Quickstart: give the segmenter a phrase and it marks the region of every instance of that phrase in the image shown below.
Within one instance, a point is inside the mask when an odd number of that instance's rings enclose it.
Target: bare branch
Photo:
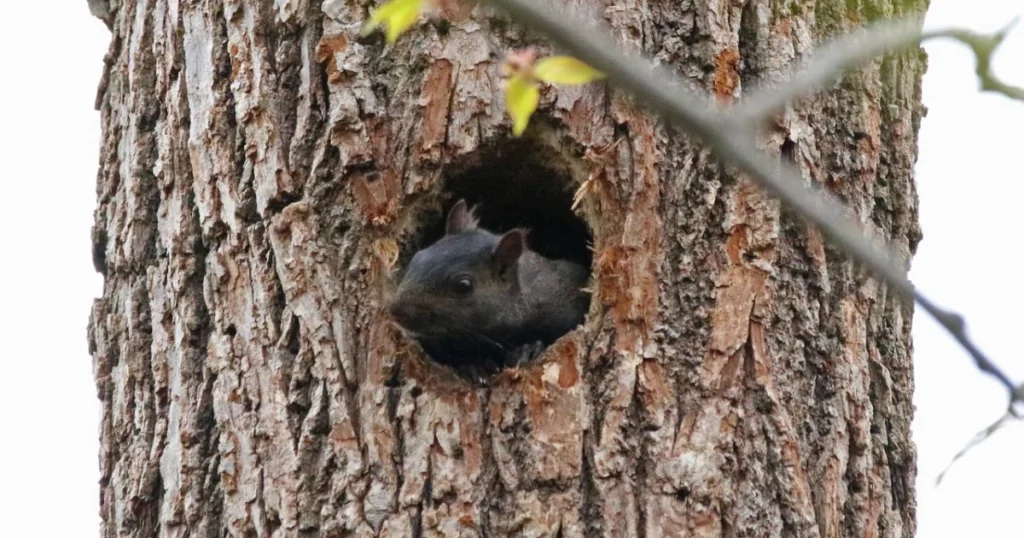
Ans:
[[[510,14],[520,22],[538,29],[578,58],[607,74],[612,83],[633,93],[640,102],[673,124],[699,137],[727,161],[733,164],[820,229],[854,259],[866,266],[905,298],[913,299],[948,331],[970,355],[979,369],[995,377],[1009,392],[1011,404],[1022,396],[1008,377],[986,357],[967,335],[962,317],[941,308],[914,288],[904,274],[904,270],[893,264],[894,257],[889,250],[866,238],[859,225],[844,216],[842,206],[826,193],[816,194],[805,187],[799,175],[786,163],[768,158],[753,145],[749,135],[754,126],[735,122],[726,115],[716,112],[708,98],[688,89],[684,81],[652,66],[639,55],[622,53],[615,42],[603,32],[596,32],[577,16],[567,12],[557,13],[533,0],[487,0]]]
[[[1019,419],[1024,419],[1024,383],[1022,383],[1017,387],[1015,395],[1011,399],[1008,410],[1008,413]]]
[[[1024,100],[1024,89],[1008,85],[1000,81],[991,71],[992,55],[1016,23],[1016,18],[1005,28],[993,35],[983,35],[957,29],[947,29],[921,33],[921,20],[909,19],[901,21],[876,24],[837,39],[818,49],[808,63],[779,88],[762,90],[731,109],[735,122],[754,124],[761,122],[796,98],[832,82],[848,69],[882,54],[918,45],[925,40],[937,38],[950,38],[969,46],[975,54],[977,66],[976,70],[982,90],[1000,93],[1012,99]]]
[[[983,430],[977,433],[952,459],[942,472],[937,476],[935,484],[936,487],[940,485],[944,477],[953,465],[974,447],[987,439],[1007,424],[1010,420],[1017,419],[1012,412],[1008,411],[1001,416],[1000,418]]]
[[[998,47],[1012,28],[1019,22],[1019,18],[1015,18],[1012,22],[994,35],[984,35],[962,30],[953,29],[935,32],[930,35],[926,35],[926,38],[935,37],[945,37],[957,40],[973,49],[976,59],[976,72],[980,82],[982,90],[1001,94],[1012,99],[1024,101],[1024,88],[1006,84],[997,78],[991,71],[992,57]]]
[[[803,68],[794,73],[793,77],[777,88],[766,88],[741,101],[730,110],[735,116],[734,121],[755,124],[761,122],[796,98],[822,87],[838,78],[846,70],[886,52],[917,44],[921,41],[920,21],[916,19],[882,24],[856,31],[834,40],[818,49]]]

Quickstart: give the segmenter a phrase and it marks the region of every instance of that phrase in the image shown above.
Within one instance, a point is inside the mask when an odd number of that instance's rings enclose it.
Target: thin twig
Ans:
[[[993,35],[983,35],[964,30],[953,29],[934,32],[925,37],[945,37],[957,40],[971,48],[976,58],[976,71],[982,90],[1001,94],[1012,99],[1024,101],[1024,88],[1006,84],[996,77],[991,71],[992,57],[997,48],[1001,45],[1009,31],[1013,29],[1019,21],[1019,16],[1001,30]]]
[[[1010,379],[983,354],[967,335],[962,316],[943,309],[915,289],[902,270],[891,262],[894,258],[888,250],[865,238],[864,234],[852,220],[844,217],[842,208],[831,195],[812,193],[788,163],[770,159],[748,141],[753,125],[738,123],[711,108],[708,99],[687,88],[685,82],[660,69],[656,71],[642,56],[624,54],[605,32],[596,32],[574,14],[567,12],[557,13],[533,0],[487,0],[508,13],[519,22],[536,28],[581,60],[605,73],[612,83],[633,93],[638,101],[679,127],[699,137],[726,160],[748,174],[764,188],[818,227],[848,254],[871,270],[900,294],[915,301],[947,330],[971,356],[979,369],[995,377],[1009,391],[1011,404],[1020,397]]]
[[[1017,418],[1008,410],[1000,418],[983,430],[977,433],[952,459],[942,472],[936,478],[935,486],[938,487],[941,483],[944,477],[953,465],[975,446],[989,438],[996,432],[1003,427],[1010,421]]]
[[[917,44],[921,41],[920,20],[885,23],[848,34],[834,40],[816,50],[810,60],[777,88],[766,88],[744,99],[730,110],[737,122],[759,123],[788,104],[794,99],[822,87],[838,78],[845,71],[886,52]]]
[[[957,29],[945,29],[921,33],[919,20],[910,19],[901,21],[879,23],[836,39],[815,51],[809,62],[778,88],[761,90],[729,110],[734,122],[755,124],[761,122],[796,98],[831,83],[847,70],[886,52],[893,52],[919,44],[923,41],[936,38],[947,38],[957,40],[971,48],[976,58],[976,71],[982,90],[999,93],[1013,99],[1024,100],[1024,89],[1003,83],[991,72],[992,56],[1007,34],[1017,24],[1017,18],[994,35],[984,35]]]

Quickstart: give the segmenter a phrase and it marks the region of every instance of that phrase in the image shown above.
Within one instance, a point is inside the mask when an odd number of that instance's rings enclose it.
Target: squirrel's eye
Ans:
[[[472,292],[474,285],[472,279],[468,277],[460,277],[455,280],[454,285],[455,292],[461,295],[466,295]]]

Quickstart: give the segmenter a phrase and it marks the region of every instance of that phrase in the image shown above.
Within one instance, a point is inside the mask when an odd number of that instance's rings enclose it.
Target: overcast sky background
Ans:
[[[0,167],[4,177],[0,198],[0,484],[0,527],[8,537],[85,537],[98,535],[98,421],[100,412],[86,342],[86,324],[92,300],[102,292],[102,279],[92,269],[89,236],[94,205],[99,142],[99,115],[92,106],[109,37],[106,27],[89,15],[86,0],[67,2],[9,2],[0,18]],[[1024,153],[1024,103],[978,93],[972,57],[966,48],[948,41],[926,44],[930,59],[923,92],[929,112],[922,126],[917,174],[924,238],[912,266],[912,279],[942,304],[965,313],[971,333],[1014,379],[1024,379],[1020,342],[1024,281],[1019,263],[1024,193],[1021,158]],[[1003,413],[1007,395],[996,383],[976,372],[965,354],[927,317],[917,315],[914,330],[916,388],[914,434],[919,456],[918,537],[1024,537],[1024,425],[1013,423],[955,465],[940,488],[933,487],[936,475],[971,436]],[[934,0],[925,23],[929,29],[954,25],[979,31],[993,31],[1024,12],[1021,0]],[[997,72],[1009,81],[1024,86],[1024,27],[1009,37],[995,63]]]

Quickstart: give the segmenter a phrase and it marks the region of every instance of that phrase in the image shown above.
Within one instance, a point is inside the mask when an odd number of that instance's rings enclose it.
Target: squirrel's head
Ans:
[[[390,310],[391,315],[402,328],[416,337],[436,338],[455,337],[471,338],[477,336],[495,340],[500,338],[504,327],[514,326],[517,314],[516,300],[520,293],[518,262],[527,249],[525,231],[517,229],[498,235],[478,227],[478,220],[474,213],[475,208],[468,208],[465,200],[459,200],[449,212],[444,237],[414,255],[399,286]]]

